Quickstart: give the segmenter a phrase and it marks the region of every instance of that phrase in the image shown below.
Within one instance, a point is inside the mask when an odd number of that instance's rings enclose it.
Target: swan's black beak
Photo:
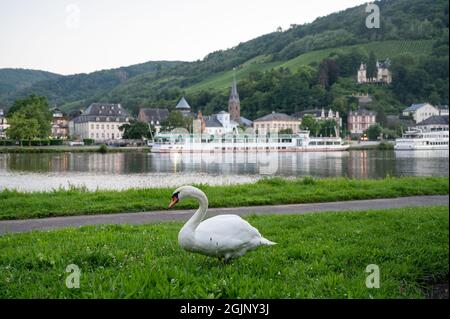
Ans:
[[[168,208],[169,209],[170,209],[175,206],[178,202],[179,200],[177,194],[176,194],[172,196],[172,200],[169,205]]]

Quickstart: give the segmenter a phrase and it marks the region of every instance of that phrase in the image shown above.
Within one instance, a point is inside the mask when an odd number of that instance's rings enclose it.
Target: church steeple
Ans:
[[[240,101],[237,89],[237,85],[236,81],[235,72],[233,75],[233,79],[230,96],[229,99],[228,107],[228,111],[230,115],[230,119],[238,123],[240,123]]]

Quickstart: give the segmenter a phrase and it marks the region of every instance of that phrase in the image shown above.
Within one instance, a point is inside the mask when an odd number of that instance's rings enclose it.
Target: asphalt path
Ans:
[[[242,216],[254,214],[257,215],[286,215],[327,212],[354,211],[361,211],[379,209],[410,207],[437,206],[448,205],[449,201],[449,195],[443,196],[422,196],[395,198],[321,203],[265,206],[257,206],[230,208],[209,208],[207,217],[223,214],[236,214]],[[187,221],[196,210],[166,210],[164,211],[95,215],[88,215],[21,220],[0,221],[0,235],[11,233],[26,232],[36,230],[48,230],[69,227],[78,227],[90,225],[115,224],[122,224],[139,225],[158,222],[169,221]]]

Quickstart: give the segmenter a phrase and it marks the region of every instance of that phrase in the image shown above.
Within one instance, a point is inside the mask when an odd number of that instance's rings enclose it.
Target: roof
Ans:
[[[239,101],[239,94],[238,96],[236,80],[234,77],[232,84],[231,91],[229,99],[229,101]]]
[[[74,123],[93,122],[97,121],[100,122],[106,122],[111,121],[126,122],[130,115],[126,110],[122,108],[121,104],[94,103],[93,103],[79,116],[74,119]]]
[[[416,111],[421,108],[425,106],[426,105],[431,105],[428,103],[423,103],[419,104],[413,104],[407,108],[402,111],[405,112],[412,112]]]
[[[191,107],[190,106],[184,97],[182,97],[182,98],[178,103],[176,107],[176,109],[189,109],[190,111]]]
[[[352,111],[348,114],[351,115],[375,115],[375,112],[370,111],[366,109],[357,109],[359,110]]]
[[[276,121],[297,121],[295,122],[299,121],[296,119],[295,118],[283,113],[276,113],[274,112],[265,116],[255,120],[254,122]]]
[[[210,127],[208,128],[215,127],[223,127],[222,123],[219,121],[218,120],[216,115],[212,115],[210,116],[205,116],[204,119],[205,123],[205,127]]]
[[[154,123],[158,122],[160,123],[166,120],[169,116],[169,110],[164,108],[165,109],[153,108],[141,108],[139,112],[139,120],[140,120],[147,123],[155,122]]]
[[[437,125],[449,125],[449,117],[447,116],[432,116],[417,124],[416,126]]]
[[[358,97],[358,102],[361,104],[365,104],[373,102],[373,100],[371,96],[367,95],[368,96],[364,96]]]
[[[314,108],[316,109],[311,109],[302,111],[295,114],[293,115],[300,118],[301,118],[306,115],[314,115],[316,117],[321,117],[322,113],[322,109]]]
[[[244,125],[244,126],[251,127],[253,125],[253,121],[250,120],[246,118],[242,117],[240,117],[240,123]]]
[[[378,67],[383,68],[389,68],[391,65],[391,61],[388,57],[385,61],[377,61]]]

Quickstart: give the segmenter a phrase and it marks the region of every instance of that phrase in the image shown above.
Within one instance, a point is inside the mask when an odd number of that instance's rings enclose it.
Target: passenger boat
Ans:
[[[449,131],[423,131],[419,129],[411,129],[403,134],[402,138],[396,139],[395,144],[395,150],[449,150]]]
[[[177,153],[187,152],[198,153],[229,152],[268,152],[272,151],[285,152],[324,151],[344,151],[348,149],[349,145],[343,143],[342,139],[338,137],[310,137],[308,131],[302,131],[297,134],[287,135],[276,135],[266,136],[251,134],[240,134],[236,135],[232,134],[219,136],[210,135],[190,134],[160,133],[155,138],[151,146],[151,151],[155,153]]]

